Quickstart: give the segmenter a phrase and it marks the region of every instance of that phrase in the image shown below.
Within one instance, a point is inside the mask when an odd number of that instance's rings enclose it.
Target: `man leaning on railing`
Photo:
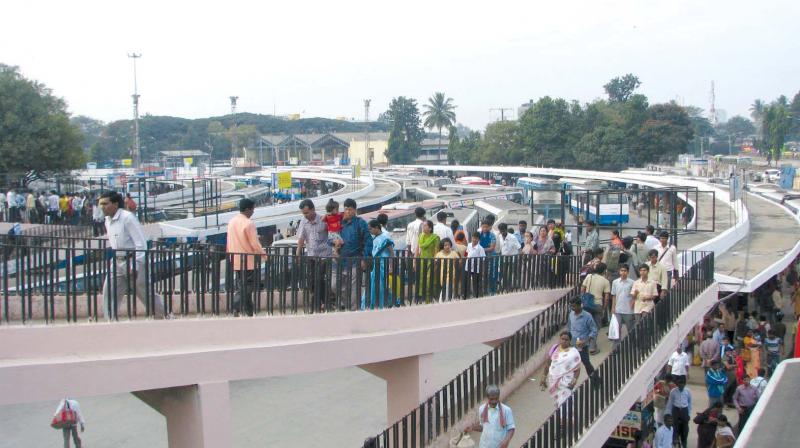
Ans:
[[[256,257],[260,257],[263,263],[266,258],[266,252],[259,241],[255,225],[250,218],[254,212],[255,204],[253,200],[244,197],[239,204],[240,214],[231,219],[228,224],[227,233],[227,252],[233,255],[232,265],[237,277],[236,282],[238,290],[233,302],[233,311],[235,316],[239,316],[243,312],[252,317],[254,311],[253,300],[253,295],[258,285],[258,271],[256,265]]]
[[[145,256],[147,248],[147,240],[144,230],[135,215],[124,209],[122,196],[116,192],[110,191],[102,194],[97,205],[102,209],[105,219],[105,226],[109,244],[114,251],[114,257],[112,269],[107,275],[103,287],[103,300],[105,316],[109,320],[116,318],[119,299],[126,291],[132,278],[135,296],[146,303],[147,291],[150,285],[146,277],[145,268]],[[163,298],[157,294],[153,293],[154,317],[165,317],[165,310]],[[170,312],[166,317],[172,317]]]

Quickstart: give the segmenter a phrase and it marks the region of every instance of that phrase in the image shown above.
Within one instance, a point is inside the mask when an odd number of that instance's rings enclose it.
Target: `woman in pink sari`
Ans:
[[[579,351],[571,345],[571,335],[567,330],[560,333],[559,343],[555,345],[549,350],[549,354],[543,370],[544,371],[541,384],[542,390],[547,388],[557,408],[570,397],[573,389],[577,383],[580,373],[581,360]]]

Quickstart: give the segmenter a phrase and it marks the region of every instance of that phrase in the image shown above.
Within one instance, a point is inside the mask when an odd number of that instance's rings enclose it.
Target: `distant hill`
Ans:
[[[237,146],[253,150],[258,148],[257,136],[261,134],[290,133],[357,132],[364,130],[364,123],[322,118],[312,118],[293,120],[287,120],[270,115],[239,113],[235,115],[195,119],[188,119],[176,117],[146,115],[140,119],[140,137],[143,160],[147,160],[163,150],[198,149],[207,152],[213,148],[212,154],[215,159],[226,159],[230,157],[231,141],[231,126],[236,123]],[[80,128],[85,135],[84,144],[88,160],[100,162],[117,159],[127,158],[133,141],[133,120],[120,120],[106,124],[85,116],[72,117],[72,122]],[[370,130],[376,132],[388,132],[388,124],[381,122],[370,122]]]

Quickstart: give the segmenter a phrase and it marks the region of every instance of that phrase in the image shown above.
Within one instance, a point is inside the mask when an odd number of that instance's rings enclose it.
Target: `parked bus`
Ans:
[[[525,220],[530,225],[536,225],[541,224],[543,220],[540,215],[531,218],[531,211],[529,207],[518,203],[502,199],[475,200],[475,206],[480,213],[482,221],[487,215],[492,214],[496,217],[494,229],[501,223],[505,223],[511,228],[517,230],[518,224],[520,220]]]
[[[536,213],[542,215],[545,220],[550,219],[560,219],[561,215],[561,192],[563,185],[559,180],[530,177],[523,177],[518,179],[516,186],[521,188],[523,193],[523,203],[531,205],[534,209]]]
[[[603,181],[592,179],[571,179],[563,178],[558,181],[564,182],[568,189],[568,196],[572,213],[583,216],[588,220],[592,220],[599,225],[611,225],[624,224],[629,221],[629,206],[626,192],[608,192],[607,184]]]

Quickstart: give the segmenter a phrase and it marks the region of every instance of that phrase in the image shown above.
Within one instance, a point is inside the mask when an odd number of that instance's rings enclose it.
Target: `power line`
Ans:
[[[499,111],[501,115],[501,117],[500,121],[505,121],[505,111],[511,111],[514,109],[510,108],[504,108],[501,107],[497,108],[490,108],[490,112],[497,111]]]

